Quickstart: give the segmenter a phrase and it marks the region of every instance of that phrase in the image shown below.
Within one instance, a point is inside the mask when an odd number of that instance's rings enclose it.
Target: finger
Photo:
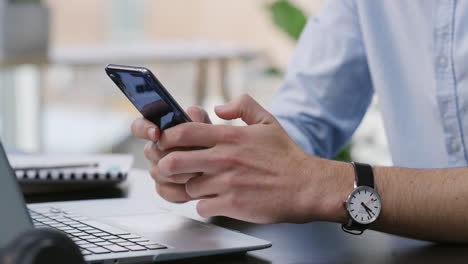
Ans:
[[[150,141],[146,143],[144,149],[144,156],[150,161],[154,163],[157,163],[162,158],[166,155],[168,154],[168,152],[164,152],[160,150],[159,151],[158,144],[152,141]]]
[[[166,200],[172,202],[184,202],[192,200],[192,198],[186,193],[185,189],[185,185],[180,184],[168,183],[157,183],[156,186],[156,190],[159,195]]]
[[[216,154],[209,149],[203,149],[199,150],[179,151],[171,152],[160,160],[157,165],[158,169],[158,174],[162,177],[167,177],[178,174],[197,173],[201,172],[213,174],[218,171],[222,169],[223,163],[221,162],[216,162]]]
[[[201,200],[197,203],[197,204],[196,208],[199,215],[203,217],[220,216],[226,216],[227,214],[226,209],[226,205],[225,196],[215,196],[217,197]]]
[[[185,174],[182,174],[172,175],[168,177],[165,177],[169,182],[181,184],[185,184],[190,180],[193,178],[194,178],[198,177],[202,175],[202,173],[189,173]]]
[[[212,123],[206,111],[196,106],[192,106],[187,109],[187,113],[192,120],[192,121],[197,122],[210,124]]]
[[[247,124],[250,125],[263,123],[264,124],[268,124],[274,122],[275,118],[249,95],[245,94],[238,97],[232,101],[224,105],[219,106],[215,107],[215,111],[217,115],[221,118],[226,120],[230,120],[240,118]]]
[[[167,176],[160,173],[160,169],[157,163],[153,163],[151,164],[150,173],[151,177],[158,183],[171,183],[184,184],[191,179],[191,178],[196,177],[201,175],[201,173],[188,173],[184,174],[184,173],[180,174],[176,174]]]
[[[134,120],[131,126],[131,131],[133,136],[140,138],[149,140],[153,141],[157,141],[159,139],[160,133],[160,132],[157,126],[148,120],[144,118],[139,118],[135,120]]]
[[[220,193],[226,186],[220,181],[220,177],[214,175],[204,174],[197,177],[194,177],[187,181],[186,185],[185,183],[186,193],[193,199],[199,199],[203,197],[211,196],[215,196]]]
[[[166,150],[178,147],[203,147],[205,148],[214,146],[222,138],[223,132],[225,128],[221,126],[206,124],[202,123],[190,122],[191,123],[186,123],[175,126],[164,131],[160,138],[159,145],[160,150]]]

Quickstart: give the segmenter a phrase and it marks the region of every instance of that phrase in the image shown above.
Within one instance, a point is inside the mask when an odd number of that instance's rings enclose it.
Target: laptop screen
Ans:
[[[32,228],[32,223],[28,214],[22,194],[13,172],[7,159],[6,154],[0,141],[0,248],[2,248],[18,234],[28,229]]]

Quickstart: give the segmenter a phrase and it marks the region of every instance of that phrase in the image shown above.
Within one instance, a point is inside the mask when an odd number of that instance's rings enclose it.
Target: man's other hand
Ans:
[[[133,136],[150,141],[145,146],[144,151],[145,157],[150,161],[151,167],[150,171],[153,178],[156,182],[156,188],[158,193],[167,200],[173,202],[184,202],[192,199],[185,191],[185,183],[191,178],[198,175],[197,173],[189,173],[178,175],[174,175],[171,177],[160,177],[158,166],[158,161],[172,151],[177,150],[177,148],[165,151],[160,150],[158,146],[161,135],[159,128],[155,124],[144,118],[137,118],[132,124],[131,129]],[[187,109],[187,113],[194,122],[199,122],[211,124],[208,114],[202,109],[195,106],[193,106]]]

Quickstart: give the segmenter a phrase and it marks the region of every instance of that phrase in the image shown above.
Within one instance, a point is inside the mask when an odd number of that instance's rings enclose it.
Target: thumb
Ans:
[[[204,110],[199,107],[195,106],[192,106],[187,109],[187,113],[191,119],[195,122],[206,123],[211,124],[211,121],[208,115],[205,110]]]
[[[250,125],[257,124],[261,123],[266,124],[272,123],[274,120],[273,116],[267,111],[250,96],[246,94],[243,94],[230,102],[224,105],[219,106],[215,107],[215,111],[217,115],[221,118],[226,120],[230,120],[240,118],[247,124]]]

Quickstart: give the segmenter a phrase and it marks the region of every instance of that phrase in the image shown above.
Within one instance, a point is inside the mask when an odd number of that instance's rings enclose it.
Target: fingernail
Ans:
[[[152,141],[156,141],[156,137],[155,133],[156,129],[153,127],[152,127],[148,129],[148,136]]]
[[[219,106],[215,106],[215,111],[222,111],[225,107],[225,105],[217,105]]]

